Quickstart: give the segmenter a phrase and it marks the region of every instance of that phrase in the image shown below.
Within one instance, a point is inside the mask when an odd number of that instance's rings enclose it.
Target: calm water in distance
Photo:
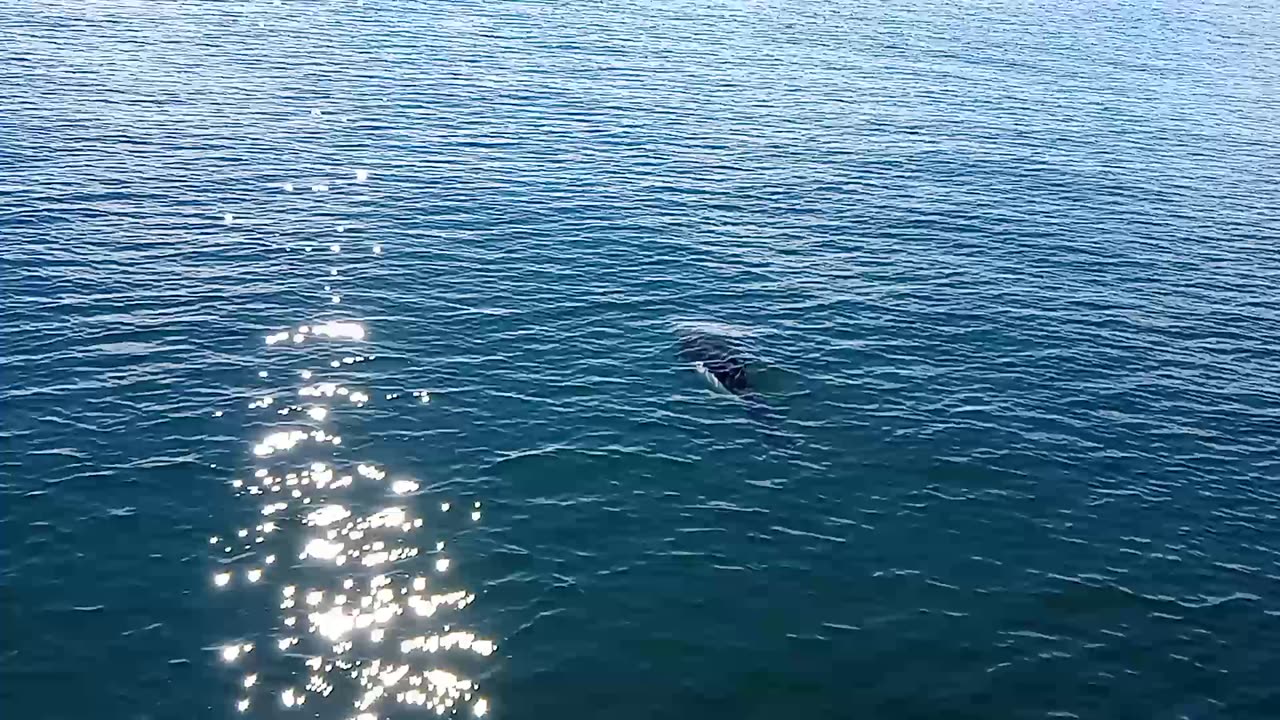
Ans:
[[[1135,2],[855,0],[543,2],[11,0],[0,4],[0,709],[4,718],[417,718],[1280,718],[1280,6],[1271,0]],[[691,332],[732,342],[749,362],[755,398],[718,394],[677,353],[677,338]]]

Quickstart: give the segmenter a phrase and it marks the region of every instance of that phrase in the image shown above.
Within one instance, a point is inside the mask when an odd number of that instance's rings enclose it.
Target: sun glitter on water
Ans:
[[[219,648],[220,661],[241,673],[232,705],[241,714],[307,711],[308,715],[373,720],[414,708],[432,716],[464,714],[481,717],[492,710],[468,672],[497,649],[495,642],[465,628],[465,610],[476,596],[458,584],[456,562],[446,549],[447,522],[450,502],[420,497],[422,482],[390,472],[367,458],[346,458],[339,424],[373,402],[371,393],[325,373],[351,370],[377,357],[362,350],[369,338],[365,325],[346,318],[286,328],[264,336],[269,352],[287,354],[302,365],[285,374],[303,381],[289,392],[277,387],[250,400],[243,408],[271,419],[271,424],[249,443],[253,473],[230,481],[236,496],[252,506],[257,522],[209,541],[218,563],[210,582],[215,593],[244,593],[245,602],[262,602],[265,589],[276,612],[275,627],[250,640],[234,639]],[[311,356],[315,344],[339,343],[347,353],[326,363]],[[426,391],[412,392],[419,406],[430,401]],[[263,369],[256,376],[263,381],[276,374]],[[402,393],[385,393],[385,401],[397,400]],[[478,502],[469,521],[481,519]]]
[[[233,705],[246,714],[257,708],[295,709],[320,703],[345,705],[345,717],[362,720],[384,717],[391,706],[416,707],[440,716],[466,710],[479,717],[489,712],[489,703],[459,667],[467,665],[465,658],[484,658],[496,651],[496,643],[461,627],[462,612],[476,597],[453,581],[454,561],[431,518],[416,508],[428,508],[442,518],[451,506],[448,502],[408,503],[422,486],[416,479],[395,477],[373,462],[349,462],[334,456],[342,441],[331,425],[340,414],[371,402],[367,392],[322,379],[296,388],[296,402],[278,410],[301,411],[296,424],[272,427],[251,444],[257,465],[251,476],[231,482],[238,497],[252,503],[261,522],[209,541],[229,560],[213,573],[212,584],[219,593],[255,586],[275,587],[279,629],[261,642],[265,649],[253,653],[254,644],[236,641],[221,647],[221,661],[240,670],[242,694]],[[311,338],[363,341],[367,333],[358,322],[329,322],[271,334],[266,341],[272,346],[295,334]],[[270,397],[250,402],[250,410],[275,410]],[[300,681],[275,687],[262,678],[292,677]],[[323,371],[304,369],[296,376],[316,381]],[[480,520],[478,502],[470,521]]]

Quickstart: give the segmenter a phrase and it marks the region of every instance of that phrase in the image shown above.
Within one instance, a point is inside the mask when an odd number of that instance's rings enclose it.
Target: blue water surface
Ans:
[[[543,718],[1280,718],[1280,8],[1273,1],[833,0],[824,1],[10,0],[0,5],[0,710],[4,718],[458,717]],[[676,350],[688,333],[723,339],[751,363],[752,398],[717,393]]]

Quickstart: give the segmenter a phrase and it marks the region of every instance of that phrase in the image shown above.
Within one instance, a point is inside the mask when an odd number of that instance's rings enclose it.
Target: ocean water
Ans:
[[[0,708],[4,718],[1018,718],[1277,718],[1280,708],[1280,9],[1274,2],[802,1],[542,2],[9,0],[0,6]],[[690,331],[732,343],[749,363],[751,398],[716,392],[676,350]]]

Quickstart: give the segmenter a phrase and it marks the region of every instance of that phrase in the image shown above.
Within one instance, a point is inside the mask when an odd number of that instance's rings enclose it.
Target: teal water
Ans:
[[[1280,718],[1280,409],[1280,11],[1273,2],[619,2],[72,2],[17,0],[0,5],[0,708],[3,718],[355,717],[647,718]],[[752,398],[717,393],[678,352],[678,337],[692,332],[730,342],[750,363]]]

